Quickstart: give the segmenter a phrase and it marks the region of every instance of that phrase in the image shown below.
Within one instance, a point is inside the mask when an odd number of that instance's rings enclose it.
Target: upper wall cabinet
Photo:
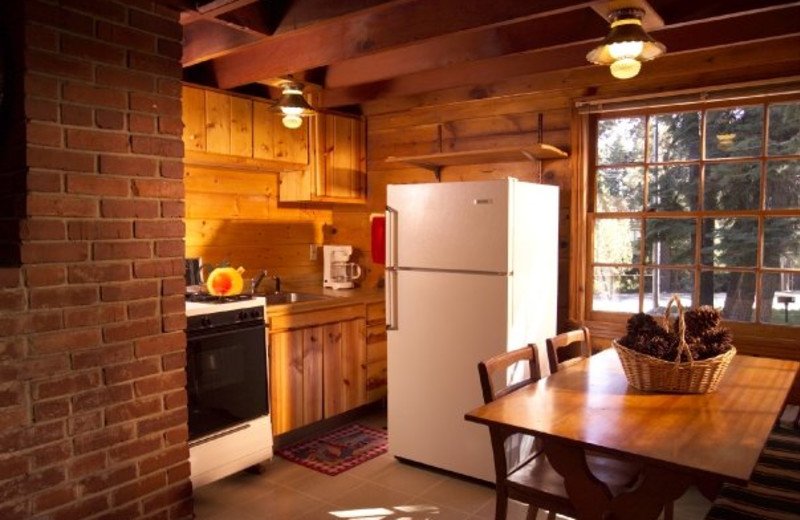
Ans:
[[[326,113],[319,113],[308,119],[311,136],[311,162],[310,167],[293,171],[282,171],[279,198],[285,202],[307,202],[366,203],[366,134],[364,120],[354,116]]]
[[[197,164],[210,164],[277,171],[310,167],[309,130],[307,124],[296,130],[286,129],[281,123],[280,115],[269,110],[269,102],[234,94],[187,85],[183,87],[183,109],[185,157],[187,162]]]

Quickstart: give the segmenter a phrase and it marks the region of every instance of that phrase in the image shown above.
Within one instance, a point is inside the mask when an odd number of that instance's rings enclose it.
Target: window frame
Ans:
[[[571,318],[589,324],[606,338],[619,337],[630,312],[615,312],[593,309],[594,269],[596,265],[613,265],[602,263],[594,264],[594,237],[595,223],[599,214],[595,212],[596,195],[598,119],[651,116],[658,114],[701,111],[701,153],[697,162],[701,169],[708,163],[736,162],[750,160],[758,162],[760,174],[759,208],[754,210],[712,211],[698,208],[692,211],[669,211],[649,212],[644,209],[647,199],[646,187],[642,190],[643,204],[641,210],[634,212],[602,212],[603,217],[628,217],[640,220],[643,225],[647,218],[692,218],[699,228],[704,217],[722,218],[728,216],[756,217],[758,224],[757,258],[755,267],[744,268],[708,266],[695,262],[688,268],[694,275],[694,296],[698,295],[698,282],[701,271],[742,271],[756,275],[756,308],[753,322],[726,321],[726,325],[748,344],[764,344],[765,337],[771,345],[757,350],[770,353],[783,352],[800,338],[800,326],[760,322],[760,303],[761,277],[763,273],[783,272],[787,269],[764,268],[762,255],[764,219],[770,217],[800,217],[800,209],[766,209],[766,170],[770,160],[800,159],[800,155],[769,155],[768,143],[769,105],[800,101],[800,95],[789,95],[753,97],[711,102],[699,102],[631,108],[575,115],[581,126],[577,140],[581,154],[581,172],[576,179],[583,184],[573,197],[573,202],[581,211],[577,213],[583,217],[573,225],[573,232],[577,233],[581,244],[572,260],[572,272],[579,278],[571,286],[578,295],[578,304],[571,307]],[[723,159],[706,157],[705,115],[708,110],[754,105],[764,106],[762,150],[757,156]],[[644,271],[656,265],[645,261],[646,241],[642,237],[637,264],[618,264],[638,270],[640,281],[644,281]],[[646,154],[643,162],[635,164],[646,166],[653,164],[665,166],[687,163],[686,161],[656,162],[646,155],[649,150],[649,132],[646,125],[644,138]],[[698,183],[698,201],[703,198],[705,175],[701,174]],[[695,260],[697,260],[702,237],[699,231],[695,233]],[[644,283],[639,283],[639,305],[644,299]],[[792,357],[798,356],[798,352],[793,352]]]

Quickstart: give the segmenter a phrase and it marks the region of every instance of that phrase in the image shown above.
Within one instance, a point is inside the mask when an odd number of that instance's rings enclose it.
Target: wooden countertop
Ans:
[[[267,315],[272,316],[321,310],[348,305],[380,302],[384,301],[384,292],[383,288],[365,287],[350,289],[335,290],[318,287],[287,287],[283,291],[323,295],[327,298],[322,299],[284,304],[267,304]]]

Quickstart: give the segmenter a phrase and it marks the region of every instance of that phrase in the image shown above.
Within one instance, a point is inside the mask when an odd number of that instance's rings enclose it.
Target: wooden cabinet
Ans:
[[[269,101],[205,88],[185,85],[182,92],[183,102],[184,141],[186,161],[195,164],[235,165],[239,167],[262,169],[276,172],[287,169],[308,168],[310,163],[309,130],[307,124],[293,131],[282,126],[281,115],[269,110]]]
[[[332,309],[280,315],[270,319],[270,395],[273,430],[276,435],[344,412],[367,403],[366,316],[365,306],[361,304],[338,307]]]
[[[352,116],[327,113],[320,113],[308,120],[312,139],[311,153],[312,157],[308,168],[281,172],[280,200],[286,202],[309,202],[366,203],[366,131],[363,119]]]
[[[375,302],[367,304],[366,368],[366,397],[368,403],[385,397],[387,393],[387,339],[384,302]]]

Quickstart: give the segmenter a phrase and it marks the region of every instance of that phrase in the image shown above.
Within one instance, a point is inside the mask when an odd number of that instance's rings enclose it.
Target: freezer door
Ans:
[[[416,268],[503,273],[510,272],[509,231],[511,180],[496,181],[401,185],[388,185],[387,190],[387,212],[388,218],[387,250],[393,258],[388,258],[388,264],[401,268]]]
[[[509,277],[457,273],[398,271],[396,293],[396,329],[388,331],[388,420],[389,452],[395,456],[492,482],[494,474],[491,446],[487,427],[464,421],[464,413],[483,404],[477,367],[478,362],[508,349],[508,317]]]

